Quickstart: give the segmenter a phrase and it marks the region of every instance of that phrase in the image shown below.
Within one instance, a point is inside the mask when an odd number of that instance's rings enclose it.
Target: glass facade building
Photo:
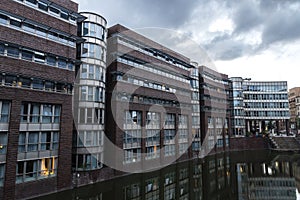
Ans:
[[[75,123],[76,129],[73,136],[73,170],[78,172],[102,169],[103,151],[104,120],[105,106],[105,91],[106,57],[106,36],[107,32],[106,27],[107,22],[104,18],[96,14],[83,12],[82,15],[87,18],[79,24],[78,29],[79,34],[85,41],[77,47],[78,53],[78,58],[83,62],[77,70],[76,85],[77,85],[74,100],[75,105],[74,112],[77,117]]]
[[[259,82],[249,81],[249,79],[244,79],[240,77],[231,78],[232,82],[233,98],[233,113],[232,118],[233,124],[233,134],[237,136],[240,135],[264,133],[285,132],[289,133],[289,121],[290,117],[288,97],[288,93],[287,82],[282,81],[272,82]]]

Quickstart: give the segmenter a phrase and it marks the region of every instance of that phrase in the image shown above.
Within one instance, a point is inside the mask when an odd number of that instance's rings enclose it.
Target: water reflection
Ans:
[[[46,200],[50,199],[95,200],[145,200],[168,199],[188,200],[192,199],[203,200],[216,200],[235,199],[239,200],[272,199],[291,199],[296,200],[299,194],[296,191],[300,189],[300,154],[281,153],[281,154],[268,151],[260,151],[258,152],[236,152],[220,154],[208,157],[202,160],[196,160],[172,165],[161,170],[149,173],[139,174],[134,174],[109,181],[60,193],[42,198]]]

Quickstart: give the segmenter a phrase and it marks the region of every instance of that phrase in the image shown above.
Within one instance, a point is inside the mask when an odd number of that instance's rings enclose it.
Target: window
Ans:
[[[169,113],[165,115],[165,125],[171,125],[175,126],[175,114],[169,114]]]
[[[66,69],[67,68],[67,64],[66,60],[58,59],[58,67],[61,68]]]
[[[44,82],[40,79],[38,79],[34,78],[32,82],[32,88],[35,89],[43,90],[44,88]]]
[[[47,64],[51,66],[56,66],[56,57],[51,56],[47,56]]]
[[[4,44],[0,44],[0,55],[4,55],[5,49],[5,48]],[[1,19],[1,18],[0,17],[0,19]]]
[[[13,17],[10,17],[10,23],[12,26],[19,27],[20,29],[21,25],[21,20]]]
[[[126,111],[125,114],[125,124],[129,124],[142,125],[141,112],[139,111]]]
[[[89,86],[88,87],[88,101],[93,101],[94,99],[93,87]]]
[[[30,61],[32,61],[33,56],[33,52],[24,50],[22,50],[22,59]]]
[[[40,63],[44,63],[46,58],[45,55],[46,54],[35,52],[34,57],[34,61]]]
[[[82,86],[81,89],[81,100],[84,100],[82,101],[86,100],[87,96],[87,88],[89,87],[85,86]]]
[[[48,11],[48,5],[46,3],[39,1],[38,4],[38,8],[45,11]]]
[[[5,132],[0,132],[0,154],[6,154],[7,146],[7,133]]]
[[[37,160],[18,161],[17,166],[16,183],[20,183],[24,182],[33,181],[39,179],[51,177],[56,175],[57,165],[57,158],[53,157],[49,158],[45,158]]]
[[[19,134],[18,151],[19,153],[26,152],[54,150],[58,150],[58,148],[59,132],[45,131],[41,132],[20,132]]]
[[[49,8],[50,13],[52,13],[56,15],[59,15],[60,11],[57,9],[51,6]]]
[[[87,78],[87,71],[88,65],[86,64],[82,64],[81,71],[81,78]]]
[[[21,122],[24,123],[40,123],[40,118],[42,123],[55,123],[59,124],[60,120],[61,106],[57,105],[46,104],[28,103],[23,103],[21,109]]]
[[[62,18],[66,20],[70,19],[69,18],[69,16],[67,12],[63,11],[62,10],[60,14],[61,18]]]
[[[0,186],[3,186],[4,182],[5,174],[5,164],[0,164]]]
[[[89,79],[94,79],[94,66],[93,65],[89,65]]]
[[[8,17],[4,15],[1,15],[0,13],[0,22],[1,24],[5,24],[6,25],[8,21]]]
[[[7,49],[7,55],[10,56],[17,58],[19,58],[19,48],[10,46],[8,46]]]
[[[20,77],[18,81],[18,86],[25,88],[31,88],[31,79],[27,78],[24,78]]]
[[[81,155],[78,155],[76,156],[77,160],[77,170],[90,170],[102,168],[102,162],[101,164],[102,159],[102,155],[100,154],[85,154]]]
[[[0,123],[8,123],[9,119],[10,111],[10,103],[6,101],[0,101]]]

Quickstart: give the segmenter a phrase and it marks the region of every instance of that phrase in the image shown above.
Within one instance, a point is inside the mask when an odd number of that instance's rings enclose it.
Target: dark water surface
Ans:
[[[207,157],[204,159],[198,159],[171,165],[162,169],[148,173],[127,175],[123,177],[84,187],[39,198],[37,199],[46,200],[54,199],[63,200],[152,200],[158,199],[199,200],[216,200],[235,199],[239,200],[250,199],[273,199],[284,200],[289,199],[293,200],[300,199],[298,192],[300,188],[300,154],[290,152],[280,153],[269,151],[249,151],[247,152],[232,152],[219,154]]]

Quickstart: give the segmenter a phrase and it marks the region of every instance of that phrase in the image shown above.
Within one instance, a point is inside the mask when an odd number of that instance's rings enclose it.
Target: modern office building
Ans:
[[[77,36],[77,23],[85,18],[78,13],[78,5],[71,1],[53,0],[49,1],[25,0],[1,0],[0,7],[0,90],[0,140],[1,144],[0,159],[0,199],[26,198],[32,196],[70,188],[72,180],[71,167],[73,118],[72,113],[72,96],[75,73],[76,57],[76,43],[81,40]]]
[[[120,167],[123,171],[147,169],[155,168],[169,163],[176,160],[180,157],[184,158],[188,158],[190,153],[189,147],[194,136],[191,133],[192,123],[199,126],[200,122],[199,116],[192,122],[191,93],[192,93],[190,77],[191,70],[195,69],[188,58],[173,51],[120,25],[116,25],[108,29],[108,57],[107,80],[106,84],[107,92],[107,99],[106,116],[106,134],[115,145],[119,148],[121,153],[116,153],[116,155],[107,155],[113,158],[112,164]],[[198,80],[191,83],[199,84]]]
[[[250,79],[244,79],[240,77],[231,78],[232,82],[233,98],[233,116],[232,114],[233,127],[232,131],[235,136],[252,134],[265,133],[270,132],[275,133],[285,132],[289,133],[289,121],[290,117],[288,99],[287,82],[283,81],[271,82],[260,82],[250,81]]]
[[[201,138],[203,146],[203,152],[208,153],[212,151],[214,152],[224,150],[229,147],[229,132],[231,129],[230,116],[231,112],[230,85],[230,81],[227,75],[218,72],[214,70],[204,66],[200,66],[199,69],[200,91],[201,119]]]
[[[81,13],[86,19],[82,22],[78,24],[78,35],[85,41],[77,46],[77,59],[82,61],[81,65],[76,70],[76,84],[74,98],[74,102],[75,128],[73,138],[73,156],[72,160],[73,164],[74,182],[77,186],[92,182],[96,182],[103,178],[100,170],[103,166],[103,157],[104,145],[103,138],[104,134],[105,96],[106,58],[106,52],[107,48],[106,41],[107,31],[106,27],[107,23],[105,19],[101,16],[93,13],[85,12]]]
[[[300,92],[300,87],[296,87],[289,90],[289,104],[291,119],[290,117],[291,129],[296,133],[298,133],[298,131],[300,128]]]

